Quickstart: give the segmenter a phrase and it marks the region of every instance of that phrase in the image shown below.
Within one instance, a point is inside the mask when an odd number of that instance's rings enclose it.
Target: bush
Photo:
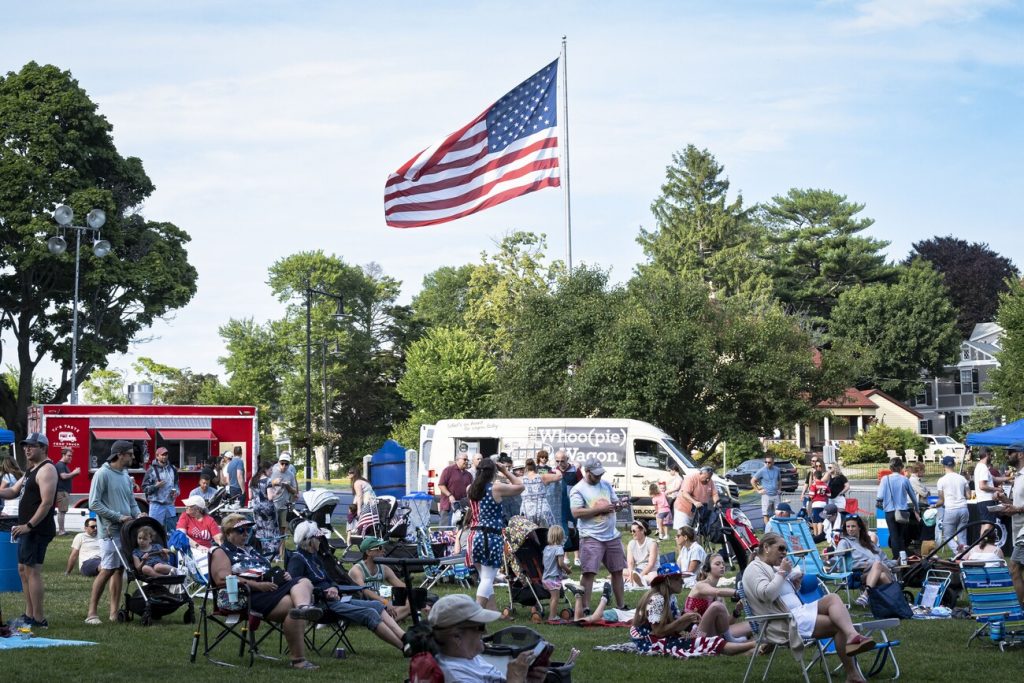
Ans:
[[[756,436],[747,433],[731,435],[726,440],[726,463],[729,468],[736,467],[745,460],[762,458],[765,454],[760,441]]]
[[[766,449],[767,453],[773,455],[777,461],[789,461],[796,465],[800,464],[805,456],[804,451],[791,441],[782,441],[769,444]]]
[[[842,446],[840,456],[845,464],[868,463],[887,463],[889,459],[888,450],[895,450],[902,458],[906,449],[913,449],[919,453],[923,453],[926,447],[926,442],[917,434],[910,430],[892,427],[882,424],[875,424],[857,436],[856,442]]]

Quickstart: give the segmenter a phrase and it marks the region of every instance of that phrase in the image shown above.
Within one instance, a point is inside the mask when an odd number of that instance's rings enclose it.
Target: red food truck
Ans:
[[[246,480],[251,477],[258,459],[257,409],[252,406],[147,405],[35,405],[29,410],[28,431],[44,433],[49,441],[48,457],[55,462],[59,460],[62,447],[72,450],[70,469],[81,468],[81,474],[72,479],[71,507],[87,508],[92,476],[108,458],[112,444],[119,439],[133,441],[135,458],[128,471],[138,485],[158,446],[169,450],[169,461],[178,468],[180,494],[177,505],[198,485],[199,472],[210,459],[237,446],[242,448]],[[140,507],[144,512],[149,508],[140,490],[136,492]],[[79,517],[69,514],[69,528],[78,526]]]

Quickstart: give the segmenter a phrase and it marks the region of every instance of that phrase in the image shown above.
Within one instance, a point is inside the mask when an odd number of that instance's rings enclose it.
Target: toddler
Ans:
[[[672,523],[672,514],[667,495],[667,482],[658,482],[660,483],[650,485],[649,491],[655,510],[656,515],[658,536],[659,540],[665,540],[669,537],[667,530]]]
[[[164,576],[172,573],[173,569],[169,562],[169,551],[158,543],[154,543],[156,532],[147,525],[139,529],[137,537],[137,548],[133,553],[133,563],[136,571],[147,577],[153,577]]]
[[[557,607],[562,591],[562,580],[568,576],[569,569],[564,560],[564,553],[565,533],[561,526],[556,525],[549,527],[547,538],[548,545],[543,550],[543,564],[544,570],[542,578],[543,586],[550,592],[549,615],[549,622],[560,623]]]

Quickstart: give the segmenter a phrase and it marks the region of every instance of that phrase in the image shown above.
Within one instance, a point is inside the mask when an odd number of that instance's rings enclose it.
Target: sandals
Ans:
[[[290,664],[290,668],[301,670],[317,670],[321,667],[305,659],[300,659],[296,660],[292,660]]]
[[[323,611],[320,607],[313,605],[304,605],[291,608],[288,614],[290,618],[298,620],[315,621],[321,618]]]
[[[92,625],[102,625],[102,620],[97,616],[88,616],[84,621],[85,624]]]
[[[855,656],[867,651],[874,649],[876,645],[876,641],[859,634],[855,638],[848,640],[846,647],[846,654],[849,656]]]

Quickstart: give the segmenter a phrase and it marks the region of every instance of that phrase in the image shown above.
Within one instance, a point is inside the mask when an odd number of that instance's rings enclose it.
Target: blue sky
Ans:
[[[915,241],[950,234],[985,243],[1024,267],[1024,233],[1017,205],[1024,179],[1019,160],[1024,140],[1024,12],[1018,3],[999,0],[863,0],[708,2],[393,2],[373,10],[362,3],[323,2],[31,3],[9,4],[0,33],[0,67],[9,72],[32,60],[69,69],[111,122],[120,152],[140,157],[157,188],[143,210],[151,219],[172,221],[191,233],[190,258],[200,271],[199,293],[189,306],[153,328],[152,339],[133,352],[198,372],[222,372],[215,359],[224,352],[216,329],[231,317],[275,318],[282,310],[266,288],[267,269],[277,258],[319,247],[357,265],[372,261],[403,282],[406,300],[419,289],[423,275],[442,266],[472,262],[511,229],[545,232],[553,258],[564,255],[562,193],[544,190],[450,224],[405,231],[384,227],[381,195],[385,178],[408,158],[461,125],[558,54],[562,34],[568,35],[574,261],[611,267],[614,280],[626,280],[642,254],[634,239],[640,226],[653,227],[649,209],[673,153],[691,143],[711,150],[747,203],[764,201],[793,187],[829,188],[867,206],[862,214],[876,220],[869,234],[891,242],[889,258],[902,259]],[[127,370],[132,358],[114,357],[110,365]]]

